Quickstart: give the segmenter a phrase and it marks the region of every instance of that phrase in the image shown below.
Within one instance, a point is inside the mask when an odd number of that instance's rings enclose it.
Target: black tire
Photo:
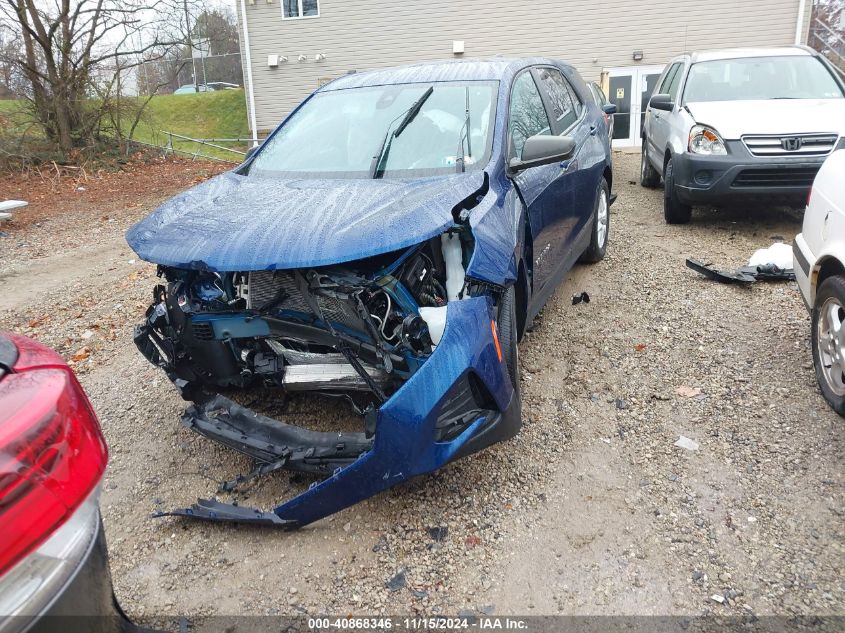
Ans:
[[[673,161],[671,158],[667,162],[664,171],[664,215],[666,223],[671,224],[685,224],[689,222],[691,218],[692,206],[683,203],[678,199],[674,184]]]
[[[497,333],[504,361],[506,365],[511,382],[517,396],[520,392],[519,367],[517,337],[518,336],[517,325],[515,291],[514,286],[510,286],[503,295],[498,308],[497,327]]]
[[[833,276],[825,280],[818,289],[812,312],[811,338],[815,371],[817,380],[823,395],[831,407],[841,416],[845,416],[845,331],[842,336],[830,335],[830,326],[833,320],[841,324],[845,321],[845,279],[841,276]]]
[[[502,353],[514,391],[513,396],[512,407],[509,411],[509,424],[505,431],[505,439],[517,435],[522,425],[522,416],[520,374],[517,339],[516,299],[514,286],[510,286],[503,296],[499,306],[497,318],[497,333]]]
[[[660,175],[647,159],[646,153],[647,139],[643,137],[642,141],[640,182],[641,186],[648,188],[656,188],[660,182]]]
[[[596,196],[593,213],[593,226],[590,244],[581,256],[579,261],[586,263],[595,263],[600,261],[605,257],[609,238],[610,223],[609,188],[606,180],[602,177]]]

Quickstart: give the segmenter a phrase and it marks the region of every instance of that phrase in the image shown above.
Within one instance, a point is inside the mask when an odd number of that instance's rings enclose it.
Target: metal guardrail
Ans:
[[[142,146],[162,150],[165,155],[171,153],[190,156],[194,159],[203,159],[236,164],[240,163],[245,155],[245,151],[221,145],[221,143],[252,143],[253,139],[249,137],[227,138],[195,138],[167,131],[159,131],[168,138],[165,145],[161,145],[133,139],[127,141]],[[204,146],[236,155],[229,158],[225,158],[200,152]],[[192,150],[181,148],[176,145],[185,143],[196,144],[196,149]],[[257,139],[261,142],[265,139]]]
[[[237,164],[241,162],[240,160],[231,160],[205,154],[201,154],[197,152],[192,152],[172,147],[167,147],[134,139],[128,139],[126,142],[158,150],[162,150],[165,155],[171,153],[189,156],[193,159],[202,158],[200,159],[210,160],[232,164]]]
[[[239,139],[197,139],[167,131],[162,131],[167,137],[167,144],[164,148],[168,151],[175,151],[173,143],[174,138],[183,141],[196,144],[197,148],[194,157],[200,156],[200,151],[202,147],[211,147],[226,152],[236,154],[242,157],[246,155],[246,152],[219,144],[221,142],[228,140],[231,142],[240,142]]]

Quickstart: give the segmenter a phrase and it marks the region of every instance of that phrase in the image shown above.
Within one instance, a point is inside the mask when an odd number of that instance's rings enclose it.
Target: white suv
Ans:
[[[793,242],[794,270],[801,294],[812,316],[811,336],[816,376],[823,394],[832,407],[841,415],[845,415],[845,149],[834,153],[825,161],[814,182],[805,214],[802,231]]]
[[[845,147],[845,83],[826,59],[807,47],[740,49],[684,54],[672,60],[661,75],[647,109],[643,129],[641,185],[655,188],[664,177],[664,213],[667,223],[688,223],[693,204],[716,204],[733,199],[775,194],[788,200],[804,200],[823,159],[835,149]]]

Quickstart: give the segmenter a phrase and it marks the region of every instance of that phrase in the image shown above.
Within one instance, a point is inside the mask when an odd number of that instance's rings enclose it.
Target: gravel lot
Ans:
[[[640,157],[617,153],[609,257],[598,265],[576,268],[537,321],[521,348],[525,425],[520,436],[294,533],[149,518],[151,511],[185,505],[214,493],[218,482],[250,468],[247,460],[183,429],[177,421],[184,405],[163,374],[141,358],[130,341],[133,324],[141,319],[154,282],[154,268],[138,261],[122,240],[122,232],[168,192],[141,197],[130,210],[97,203],[110,220],[95,212],[5,229],[0,245],[0,325],[53,345],[73,363],[101,418],[112,455],[101,501],[118,600],[132,617],[326,613],[665,614],[845,614],[845,483],[843,421],[827,408],[815,385],[809,345],[809,320],[794,283],[758,284],[748,289],[713,284],[683,266],[689,255],[730,268],[741,266],[753,251],[800,231],[800,213],[767,209],[697,210],[690,226],[674,227],[663,224],[661,193],[634,185]],[[233,499],[268,508],[310,483],[280,472],[259,481]],[[307,400],[294,402],[293,414],[327,423],[349,418],[342,406]],[[673,446],[681,434],[700,444],[696,452]],[[571,296],[585,289],[592,302],[571,305]]]

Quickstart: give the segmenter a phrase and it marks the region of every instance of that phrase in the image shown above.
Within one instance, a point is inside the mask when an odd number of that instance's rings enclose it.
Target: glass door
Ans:
[[[642,140],[641,135],[647,106],[656,86],[658,80],[663,70],[663,66],[642,68],[638,68],[637,79],[639,83],[639,115],[637,119],[637,126],[635,132],[635,141],[636,145],[640,145]]]
[[[632,102],[631,96],[634,83],[634,72],[614,74],[612,71],[609,77],[609,102],[616,105],[617,110],[614,116],[612,142],[613,146],[625,146],[631,144],[632,128],[631,106]]]
[[[656,85],[658,79],[663,70],[664,66],[640,66],[633,67],[609,69],[609,101],[617,106],[617,112],[614,119],[613,147],[635,146],[640,144],[641,140],[640,136],[647,104]]]

